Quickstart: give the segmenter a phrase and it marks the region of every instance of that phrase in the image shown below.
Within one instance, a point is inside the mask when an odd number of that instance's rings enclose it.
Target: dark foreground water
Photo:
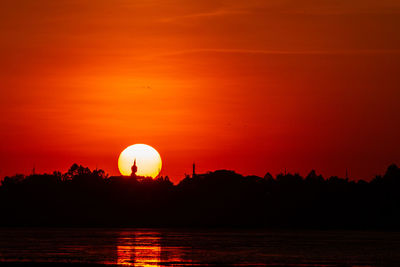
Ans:
[[[305,266],[400,266],[400,233],[376,232],[336,231],[274,231],[252,230],[185,230],[153,229],[0,229],[0,264],[29,265],[33,263],[40,263],[47,266],[55,266],[55,263],[72,263],[82,265],[98,264],[130,266],[147,266],[230,265]]]

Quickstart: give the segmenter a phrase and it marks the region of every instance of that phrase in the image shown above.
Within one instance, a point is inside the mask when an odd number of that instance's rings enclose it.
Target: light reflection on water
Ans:
[[[392,232],[324,231],[267,231],[245,230],[192,230],[112,229],[0,229],[0,262],[58,262],[98,264],[145,267],[163,266],[214,265],[224,266],[231,265],[252,266],[256,265],[275,266],[400,266],[400,233]]]
[[[161,249],[159,233],[137,233],[133,235],[129,232],[122,232],[120,238],[118,238],[117,253],[117,264],[122,265],[129,266],[146,267],[150,267],[159,266],[161,254]]]
[[[183,255],[181,247],[162,245],[162,235],[160,232],[152,231],[124,231],[119,233],[117,240],[117,244],[116,248],[117,252],[117,257],[116,262],[104,262],[109,264],[112,263],[124,266],[147,267],[165,266],[171,264],[176,265],[183,265],[192,262],[191,260],[183,260],[182,255]]]

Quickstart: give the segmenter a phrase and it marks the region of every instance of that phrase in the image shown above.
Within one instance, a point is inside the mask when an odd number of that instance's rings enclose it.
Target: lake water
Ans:
[[[84,263],[129,266],[149,266],[235,265],[248,266],[252,265],[283,266],[400,266],[400,233],[378,232],[332,231],[286,231],[242,230],[181,230],[159,229],[42,229],[0,229],[0,262],[55,262]]]

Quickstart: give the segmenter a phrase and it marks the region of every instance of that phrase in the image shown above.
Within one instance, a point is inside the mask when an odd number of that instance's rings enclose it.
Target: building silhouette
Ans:
[[[136,163],[136,159],[135,157],[134,163],[131,168],[132,171],[131,174],[132,177],[136,177],[137,169],[138,169]]]

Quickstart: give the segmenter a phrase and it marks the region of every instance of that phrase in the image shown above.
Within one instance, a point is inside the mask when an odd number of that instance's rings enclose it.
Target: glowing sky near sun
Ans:
[[[134,144],[124,149],[121,153],[118,159],[118,166],[119,170],[122,175],[128,176],[132,175],[132,165],[136,166],[136,170],[133,174],[138,176],[155,178],[160,173],[162,166],[162,161],[160,156],[158,152],[152,147],[145,144]]]
[[[296,0],[250,1],[107,1],[67,0],[49,1],[5,0],[0,10],[0,150],[0,176],[30,172],[34,163],[38,172],[64,171],[74,162],[93,168],[97,165],[112,175],[119,174],[117,160],[120,152],[128,145],[142,143],[156,146],[163,159],[163,174],[177,181],[190,171],[195,160],[199,172],[223,168],[233,169],[241,173],[263,175],[268,171],[276,174],[285,168],[305,174],[313,168],[325,175],[344,175],[346,167],[353,178],[372,178],[374,174],[383,172],[389,163],[400,163],[400,89],[400,33],[400,5],[398,1],[380,0],[300,1]]]

